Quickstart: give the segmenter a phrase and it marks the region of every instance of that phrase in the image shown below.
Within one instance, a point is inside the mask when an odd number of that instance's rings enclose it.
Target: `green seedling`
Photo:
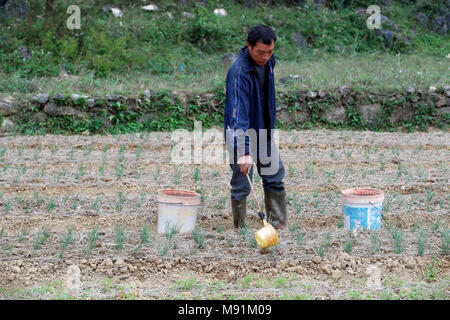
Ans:
[[[98,235],[98,230],[95,226],[88,234],[88,247],[86,251],[85,252],[86,254],[87,252],[88,256],[95,247],[98,239],[99,233]]]
[[[441,238],[441,251],[443,255],[448,255],[448,251],[450,243],[450,230],[447,226],[440,232]]]
[[[230,248],[234,246],[233,243],[233,239],[230,237],[229,236],[226,240],[227,244],[227,247]]]
[[[93,145],[92,144],[85,150],[84,151],[84,157],[87,158],[89,156],[93,149]]]
[[[299,198],[297,197],[296,196],[293,202],[293,204],[297,214],[300,214],[302,207],[302,205]]]
[[[383,212],[388,212],[392,203],[394,199],[392,196],[389,195],[385,197],[385,201],[383,203]]]
[[[70,206],[73,210],[76,210],[77,209],[79,204],[81,204],[81,200],[79,199],[79,195],[78,195],[73,198],[72,198]]]
[[[34,196],[33,194],[35,204],[38,205],[42,203],[43,201],[43,200],[38,191],[34,191]]]
[[[140,157],[141,153],[141,145],[139,144],[136,149],[135,151],[136,161],[138,161]]]
[[[18,239],[19,243],[21,243],[23,241],[24,237],[28,235],[28,231],[26,229],[22,229]]]
[[[34,250],[38,250],[40,247],[49,237],[50,236],[48,231],[45,226],[42,229],[38,231],[38,232],[35,236],[33,243],[33,248]]]
[[[326,172],[327,174],[327,182],[330,183],[332,182],[332,178],[335,173],[335,170],[331,170]]]
[[[425,280],[430,283],[436,280],[438,271],[439,271],[439,265],[438,261],[434,258],[432,259],[432,263],[427,264],[427,266],[424,273]]]
[[[251,246],[253,247],[257,247],[257,245],[258,247],[257,242],[255,237],[249,237],[249,241]]]
[[[404,166],[402,166],[401,161],[398,161],[397,166],[397,178],[401,177],[403,175],[401,174],[406,175],[408,174],[408,172]]]
[[[77,171],[75,175],[76,180],[79,181],[79,179],[85,175],[85,169],[83,163],[84,162],[82,162],[78,164]]]
[[[295,233],[298,228],[299,224],[299,221],[296,221],[290,224],[289,225],[289,230],[291,233]]]
[[[303,244],[304,234],[301,230],[299,230],[296,235],[296,242],[299,247]]]
[[[194,170],[194,176],[193,174],[194,182],[197,183],[198,179],[199,181],[200,171],[200,167],[198,166],[196,166]]]
[[[393,241],[394,253],[398,254],[402,253],[403,249],[403,232],[400,230],[395,226],[393,226],[391,230],[391,234]]]
[[[186,290],[190,290],[193,288],[196,283],[196,279],[194,278],[190,278],[186,279],[178,280],[176,284],[176,287],[180,289]]]
[[[239,227],[238,230],[240,235],[241,233],[241,236],[245,239],[247,238],[248,232],[248,226],[246,225],[242,227]]]
[[[400,149],[396,147],[393,147],[392,149],[392,153],[399,158],[400,156]]]
[[[181,172],[177,169],[176,169],[174,177],[173,182],[175,185],[179,185],[181,181]]]
[[[167,253],[170,247],[170,241],[168,241],[160,251],[160,255],[163,256],[165,256]]]
[[[344,251],[349,254],[351,253],[354,244],[355,238],[354,240],[354,235],[352,231],[351,230],[348,234],[348,237],[345,239],[344,244]]]
[[[431,227],[431,231],[435,231],[439,230],[440,226],[440,222],[439,220],[435,222],[434,222]]]
[[[100,176],[104,176],[105,166],[105,161],[102,161],[102,162],[98,169]]]
[[[0,237],[3,236],[4,231],[4,227],[3,225],[0,231]]]
[[[150,233],[149,227],[148,223],[145,223],[142,227],[141,225],[140,234],[140,238],[141,242],[148,246],[151,244],[149,235]]]
[[[314,252],[321,257],[323,257],[326,252],[328,248],[331,243],[331,232],[327,232],[323,237],[321,244],[320,244],[318,248],[315,244],[313,247]]]
[[[19,152],[19,156],[22,156],[24,152],[25,146],[22,142],[22,144]]]
[[[334,149],[331,149],[330,152],[330,157],[335,160],[339,159],[338,158],[337,154],[335,153]]]
[[[75,153],[74,147],[72,147],[69,152],[69,159],[72,160],[74,159],[74,151]]]
[[[341,216],[338,220],[337,224],[337,228],[340,229],[342,229],[344,226],[344,218],[342,217]]]
[[[415,148],[413,152],[414,156],[415,155],[419,153],[423,150],[423,148],[422,144],[419,144],[418,147]]]
[[[5,204],[5,214],[8,214],[10,211],[12,207],[12,199],[8,199],[8,200]]]
[[[125,231],[124,233],[125,227],[121,225],[116,225],[115,230],[115,246],[116,250],[122,249],[125,239]]]
[[[372,254],[376,254],[380,248],[381,246],[381,242],[378,235],[376,231],[372,231],[370,234],[370,241],[372,245],[371,248],[371,252]]]
[[[291,192],[293,193],[288,193],[286,197],[286,203],[288,204],[292,203],[291,202],[295,197],[295,193]]]
[[[118,201],[116,202],[115,209],[117,212],[121,212],[123,208],[124,198],[123,192],[121,190],[118,195]]]
[[[204,242],[206,238],[206,236],[200,228],[196,228],[192,231],[193,237],[193,238],[195,242],[198,246],[200,248],[204,248]]]
[[[431,189],[426,189],[426,206],[428,211],[432,210],[431,209],[431,206],[433,198],[434,197],[435,191]]]
[[[124,147],[125,146],[121,145],[118,151],[118,161],[119,163],[123,162],[125,157],[124,154]]]
[[[417,222],[412,223],[414,224],[410,224],[410,230],[413,234],[414,233],[419,229],[419,224],[418,226]]]
[[[59,145],[57,144],[55,144],[50,147],[51,153],[53,156],[59,149]]]
[[[421,228],[418,234],[417,240],[418,250],[418,254],[419,256],[423,256],[427,240],[428,235],[425,230]]]
[[[60,252],[59,256],[62,260],[64,254],[73,238],[72,237],[72,229],[69,228],[65,236],[61,238],[60,243]]]
[[[136,179],[140,179],[141,177],[141,170],[139,169],[137,165],[136,164],[133,168],[133,173],[136,178]]]
[[[223,197],[219,198],[218,202],[216,203],[215,207],[217,210],[221,210],[225,208],[226,201],[227,199],[227,195],[226,195]],[[256,202],[253,206],[251,201],[250,200],[250,204],[252,208],[253,207],[256,206]],[[251,200],[252,200],[253,199],[249,199]]]
[[[65,205],[68,200],[70,196],[70,191],[63,199],[63,202]]]
[[[305,168],[305,175],[307,179],[310,179],[314,174],[314,165],[311,161],[309,164],[308,162]]]
[[[288,279],[287,279],[283,277],[276,277],[274,280],[274,286],[277,288],[283,288],[287,286],[288,284]]]
[[[347,158],[349,159],[351,156],[353,152],[353,149],[345,150],[344,148],[344,153]]]
[[[55,207],[55,200],[52,198],[50,202],[48,203],[47,208],[48,213],[51,213]]]
[[[203,187],[202,188],[196,189],[196,192],[200,194],[201,203],[205,203],[204,202],[206,198],[205,193],[205,191]]]
[[[295,172],[295,168],[293,167],[292,163],[290,163],[288,164],[289,176],[292,177],[293,177]]]
[[[98,213],[102,205],[102,199],[101,201],[100,196],[97,196],[95,200],[91,206],[92,209],[94,210]]]
[[[123,175],[125,167],[123,163],[117,163],[116,166],[116,175],[118,179],[122,179],[121,178]]]
[[[165,232],[166,239],[169,241],[171,241],[178,232],[178,228],[176,224],[173,224],[169,222],[167,222]]]
[[[365,179],[367,174],[368,167],[365,167],[362,173],[362,178]]]
[[[159,179],[160,173],[160,165],[157,165],[156,172],[155,170],[155,175],[154,179],[157,180]]]
[[[242,289],[243,288],[249,288],[251,283],[256,277],[256,275],[252,274],[247,274],[245,277],[240,280]]]

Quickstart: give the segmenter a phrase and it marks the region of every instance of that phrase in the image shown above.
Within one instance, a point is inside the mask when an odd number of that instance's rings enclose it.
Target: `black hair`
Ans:
[[[255,46],[258,41],[262,41],[263,44],[269,45],[273,42],[271,41],[276,41],[276,36],[274,31],[269,27],[265,25],[258,25],[253,28],[248,32],[248,36],[247,41],[248,42],[253,46]]]

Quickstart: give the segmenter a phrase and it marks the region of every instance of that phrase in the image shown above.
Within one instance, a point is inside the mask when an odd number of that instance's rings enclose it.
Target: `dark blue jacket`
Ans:
[[[227,128],[229,127],[232,133],[237,129],[241,129],[245,132],[250,128],[255,129],[257,133],[259,129],[274,129],[276,110],[274,75],[273,71],[275,64],[275,56],[273,54],[268,62],[268,108],[270,116],[270,128],[265,128],[263,112],[260,96],[258,77],[256,69],[253,64],[255,63],[249,54],[247,45],[241,48],[239,56],[228,71],[226,79],[226,94],[224,118],[224,125],[225,135],[227,138]],[[245,154],[250,154],[250,143],[248,137],[245,140]],[[236,150],[239,139],[234,139],[234,149]],[[244,147],[239,144],[239,148]],[[228,139],[227,142],[232,142]]]

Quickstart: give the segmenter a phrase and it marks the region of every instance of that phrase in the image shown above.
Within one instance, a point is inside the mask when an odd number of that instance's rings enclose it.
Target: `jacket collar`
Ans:
[[[254,66],[254,62],[250,55],[249,50],[247,45],[244,45],[240,50],[240,55],[242,58],[244,69],[247,72],[252,71],[256,72],[256,68]]]
[[[240,49],[240,55],[242,58],[244,70],[247,72],[251,71],[256,72],[255,63],[251,57],[249,51],[248,47],[249,46],[245,45]],[[268,62],[267,62],[270,66],[272,63],[272,67],[273,69],[274,59],[274,55],[272,55],[272,56]]]

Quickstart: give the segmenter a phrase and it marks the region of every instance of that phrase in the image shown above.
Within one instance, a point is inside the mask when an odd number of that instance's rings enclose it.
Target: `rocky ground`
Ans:
[[[448,250],[450,195],[448,191],[450,136],[447,132],[388,133],[312,130],[280,132],[280,151],[286,170],[285,180],[288,199],[289,230],[279,232],[281,244],[264,251],[257,246],[252,233],[261,227],[254,200],[248,198],[248,228],[237,230],[233,228],[229,195],[230,168],[226,164],[174,164],[170,162],[174,144],[169,133],[161,133],[109,136],[2,136],[0,142],[0,299],[7,299],[267,299],[448,299],[450,274]],[[203,201],[198,213],[196,233],[157,234],[157,191],[166,188],[188,189],[200,193]],[[374,231],[360,231],[353,235],[343,229],[341,190],[362,185],[384,190],[382,229]],[[263,198],[261,178],[253,177],[261,204]]]

